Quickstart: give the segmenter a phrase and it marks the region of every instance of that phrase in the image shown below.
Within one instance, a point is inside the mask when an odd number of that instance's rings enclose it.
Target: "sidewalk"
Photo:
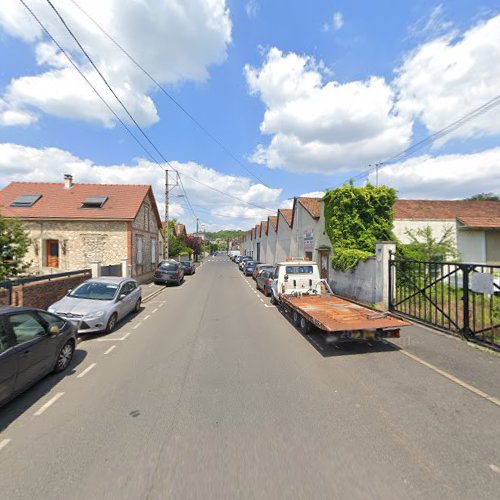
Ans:
[[[401,339],[390,339],[392,343],[402,348],[406,351],[443,370],[493,397],[500,399],[500,354],[480,349],[458,338],[418,325],[414,325],[401,329]]]

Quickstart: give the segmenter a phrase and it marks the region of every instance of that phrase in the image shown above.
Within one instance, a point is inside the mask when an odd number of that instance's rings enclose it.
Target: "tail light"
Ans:
[[[180,271],[181,273],[180,269],[177,269],[176,272],[177,275],[180,275]]]

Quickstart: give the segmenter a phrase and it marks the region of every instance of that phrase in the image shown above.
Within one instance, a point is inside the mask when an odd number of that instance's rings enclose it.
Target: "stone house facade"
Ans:
[[[65,183],[35,183],[13,182],[0,191],[0,212],[3,216],[20,218],[23,222],[32,242],[25,260],[30,263],[31,274],[46,274],[90,268],[97,264],[101,267],[114,266],[114,273],[131,276],[143,282],[151,277],[160,255],[160,218],[151,186],[137,185],[74,184],[71,176],[66,176]]]

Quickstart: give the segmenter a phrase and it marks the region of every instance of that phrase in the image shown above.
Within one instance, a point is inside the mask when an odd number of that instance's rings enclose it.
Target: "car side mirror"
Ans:
[[[72,289],[68,289],[70,290],[67,290],[66,295],[69,295],[72,291]]]
[[[48,332],[50,336],[51,335],[54,336],[59,334],[60,333],[60,329],[57,325],[53,325],[49,328]]]
[[[123,300],[126,296],[126,294],[120,294],[118,298],[119,301]]]

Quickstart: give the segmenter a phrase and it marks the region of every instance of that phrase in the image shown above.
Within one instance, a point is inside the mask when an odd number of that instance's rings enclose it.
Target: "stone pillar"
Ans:
[[[131,276],[131,272],[130,267],[128,263],[128,260],[129,259],[125,258],[121,260],[122,272],[122,277],[129,277]]]
[[[100,261],[90,262],[90,266],[93,278],[102,276],[101,275],[101,263]]]
[[[377,302],[381,302],[385,310],[388,310],[389,300],[389,264],[390,252],[396,253],[396,242],[377,242],[375,246],[376,256],[376,292]]]

